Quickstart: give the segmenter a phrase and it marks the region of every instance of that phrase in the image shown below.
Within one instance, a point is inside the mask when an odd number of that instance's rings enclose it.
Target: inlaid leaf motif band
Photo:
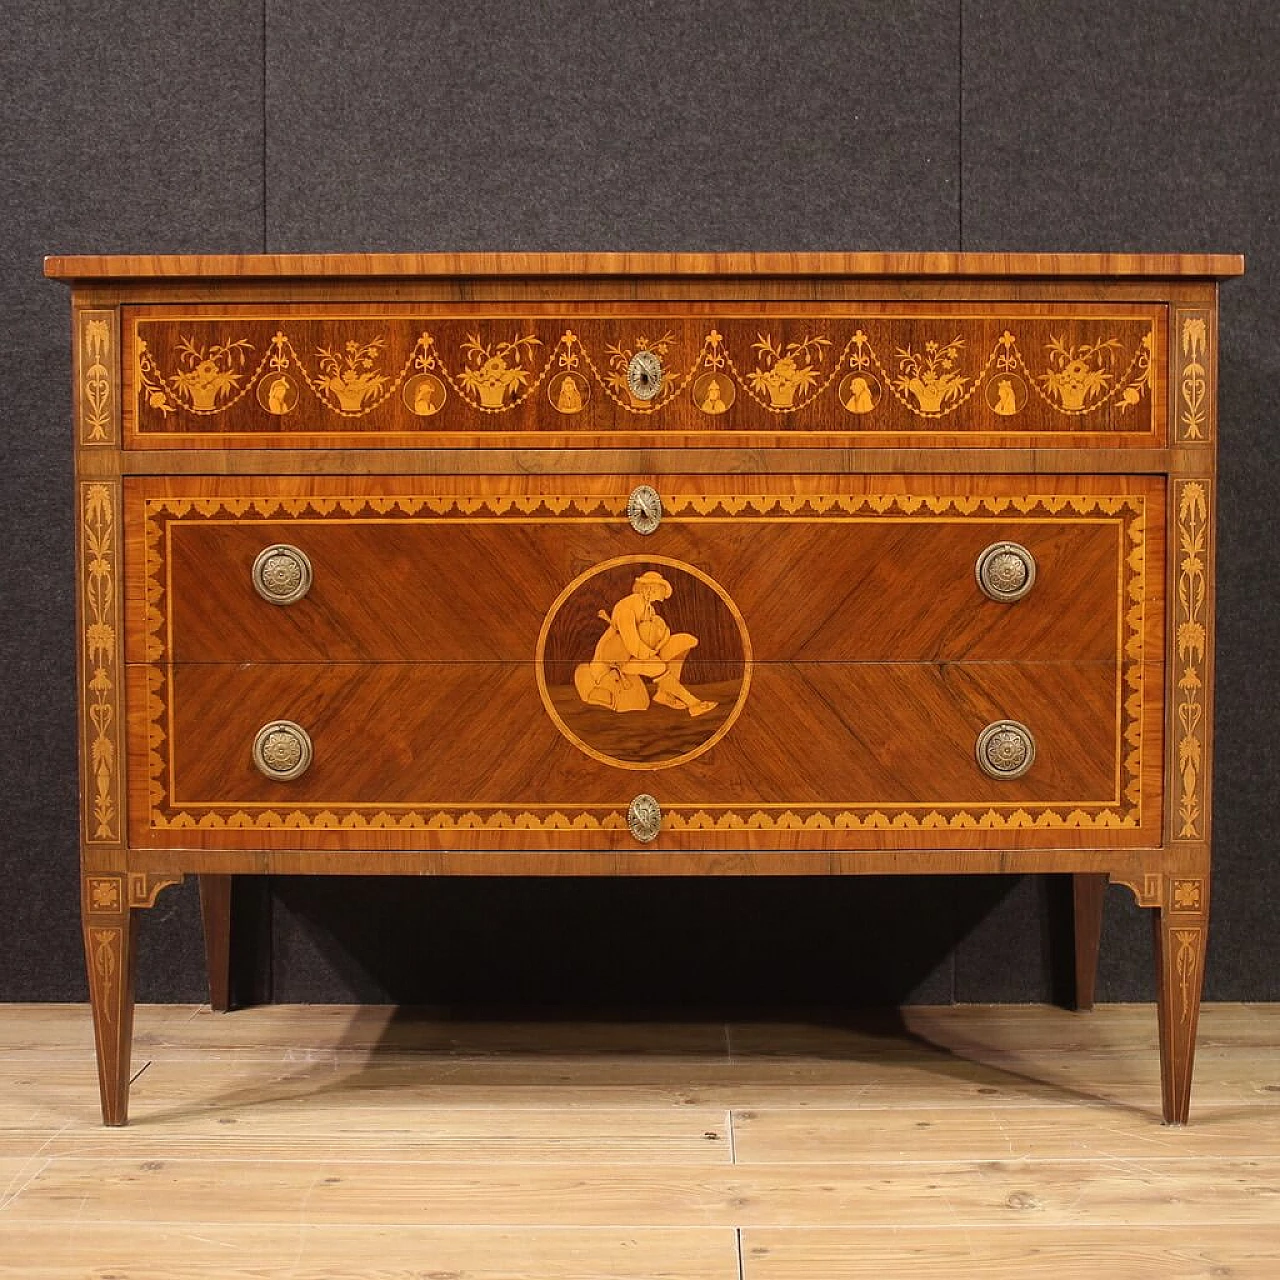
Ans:
[[[99,482],[81,484],[83,577],[82,598],[84,686],[83,713],[87,722],[85,772],[85,839],[94,844],[119,840],[120,794],[120,678],[117,649],[119,631],[118,570],[119,554],[115,504],[119,486]]]
[[[115,441],[115,409],[111,368],[115,355],[115,312],[94,309],[78,312],[79,331],[80,439],[82,445],[108,445]]]
[[[1206,685],[1208,564],[1209,546],[1209,481],[1191,480],[1178,483],[1177,500],[1178,571],[1176,597],[1176,719],[1181,732],[1176,748],[1177,836],[1181,839],[1197,839],[1203,836]]]
[[[1202,311],[1179,311],[1177,315],[1178,369],[1177,384],[1178,402],[1175,437],[1178,442],[1201,442],[1210,439],[1210,408],[1214,401],[1210,380],[1209,314]]]

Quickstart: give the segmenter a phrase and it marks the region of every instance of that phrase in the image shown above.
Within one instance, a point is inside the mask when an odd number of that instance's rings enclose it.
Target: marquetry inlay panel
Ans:
[[[628,772],[661,769],[667,832],[931,833],[950,830],[1105,832],[1140,840],[1160,791],[1143,762],[1158,745],[1160,563],[1147,561],[1151,516],[1160,553],[1160,504],[1151,485],[1037,492],[984,480],[946,482],[951,492],[878,492],[872,481],[795,482],[798,493],[662,490],[662,534],[644,538],[629,528],[626,485],[593,493],[552,485],[521,494],[369,482],[363,496],[298,495],[289,485],[243,484],[219,495],[170,483],[163,494],[131,485],[129,510],[142,516],[143,545],[133,597],[147,603],[130,630],[136,689],[149,711],[130,753],[151,797],[145,839],[182,827],[211,832],[281,828],[335,832],[490,831],[497,846],[525,832],[623,830]],[[206,778],[200,762],[239,748],[188,718],[206,699],[206,674],[257,649],[280,675],[229,670],[215,681],[247,715],[298,720],[316,743],[308,775],[283,789],[240,767]],[[487,741],[506,740],[500,758],[475,777],[453,777],[451,803],[424,772],[421,785],[344,761],[339,792],[326,792],[325,743],[340,705],[357,740],[377,734],[407,756],[440,734],[468,743],[461,756],[484,756]],[[1004,697],[1007,712],[1076,724],[1065,739],[1042,728],[1047,764],[1021,782],[993,780],[975,767],[972,744]],[[1044,568],[1021,613],[980,593],[972,563],[996,528],[1039,547]],[[310,547],[317,574],[311,593],[291,608],[289,625],[248,587],[247,562],[254,547],[284,541]],[[948,732],[940,741],[927,720],[906,729],[889,768],[865,708],[895,686],[915,689],[913,704],[936,700]],[[888,546],[939,576],[889,602],[858,570]],[[752,776],[746,760],[765,758],[781,744],[830,795]],[[360,654],[395,666],[406,699],[394,722],[377,719],[380,677],[359,665]],[[289,663],[312,660],[312,639],[332,665],[322,704],[308,712],[318,681],[290,695]],[[820,595],[806,572],[778,578],[776,566],[802,557],[824,565],[844,587]],[[1109,701],[1110,747],[1078,736]],[[474,585],[483,564],[505,566],[480,607]],[[623,636],[631,627],[648,659],[628,660]],[[1062,626],[1061,609],[1075,606],[1081,623]],[[1001,664],[1036,659],[1039,669]]]
[[[646,432],[911,433],[926,441],[937,434],[1157,436],[1162,418],[1163,320],[1157,310],[1115,312],[945,309],[932,307],[834,314],[794,313],[614,316],[460,315],[244,314],[134,319],[131,411],[137,438],[158,441],[195,434],[253,435],[476,432],[533,433]],[[628,373],[642,357],[656,370],[656,392],[629,386]]]

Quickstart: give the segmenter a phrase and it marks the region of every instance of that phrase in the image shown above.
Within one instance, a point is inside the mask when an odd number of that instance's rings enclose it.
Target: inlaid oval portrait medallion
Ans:
[[[728,732],[746,702],[752,666],[750,641],[743,617],[724,588],[693,565],[661,557],[627,556],[606,561],[585,571],[567,586],[548,611],[537,644],[536,667],[539,690],[548,713],[561,732],[582,751],[601,762],[627,769],[660,769],[684,763],[707,751]]]

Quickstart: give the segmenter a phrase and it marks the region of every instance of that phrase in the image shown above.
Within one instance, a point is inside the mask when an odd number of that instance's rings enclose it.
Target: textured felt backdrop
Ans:
[[[0,53],[0,279],[7,385],[2,404],[1,717],[9,748],[0,755],[0,1000],[83,999],[76,888],[72,559],[66,291],[39,276],[44,252],[410,249],[896,249],[1221,250],[1249,254],[1249,276],[1226,287],[1223,304],[1216,885],[1207,996],[1222,999],[1280,999],[1273,933],[1280,893],[1272,814],[1277,755],[1276,436],[1271,393],[1280,380],[1276,324],[1279,10],[1269,2],[1124,8],[1029,0],[842,3],[432,3],[312,0],[71,6],[13,0]],[[1033,1000],[1066,994],[1066,883],[1055,878],[879,881],[283,881],[240,885],[242,991],[258,998],[778,1006],[865,1001]],[[143,915],[141,998],[199,1000],[204,991],[194,886],[183,887]],[[1119,889],[1108,897],[1099,993],[1106,999],[1150,998],[1150,937],[1145,917]]]

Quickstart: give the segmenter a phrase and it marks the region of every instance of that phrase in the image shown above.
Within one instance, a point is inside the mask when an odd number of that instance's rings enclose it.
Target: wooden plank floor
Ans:
[[[1040,1007],[910,1009],[897,1016],[758,1023],[459,1020],[371,1007],[268,1007],[219,1016],[197,1006],[139,1008],[130,1127],[100,1127],[89,1015],[82,1006],[0,1006],[0,1277],[118,1280],[385,1278],[399,1280],[816,1280],[985,1277],[1108,1280],[1154,1277],[1280,1277],[1280,1006],[1213,1005],[1203,1011],[1190,1127],[1161,1126],[1153,1008],[1105,1006],[1088,1015]]]

